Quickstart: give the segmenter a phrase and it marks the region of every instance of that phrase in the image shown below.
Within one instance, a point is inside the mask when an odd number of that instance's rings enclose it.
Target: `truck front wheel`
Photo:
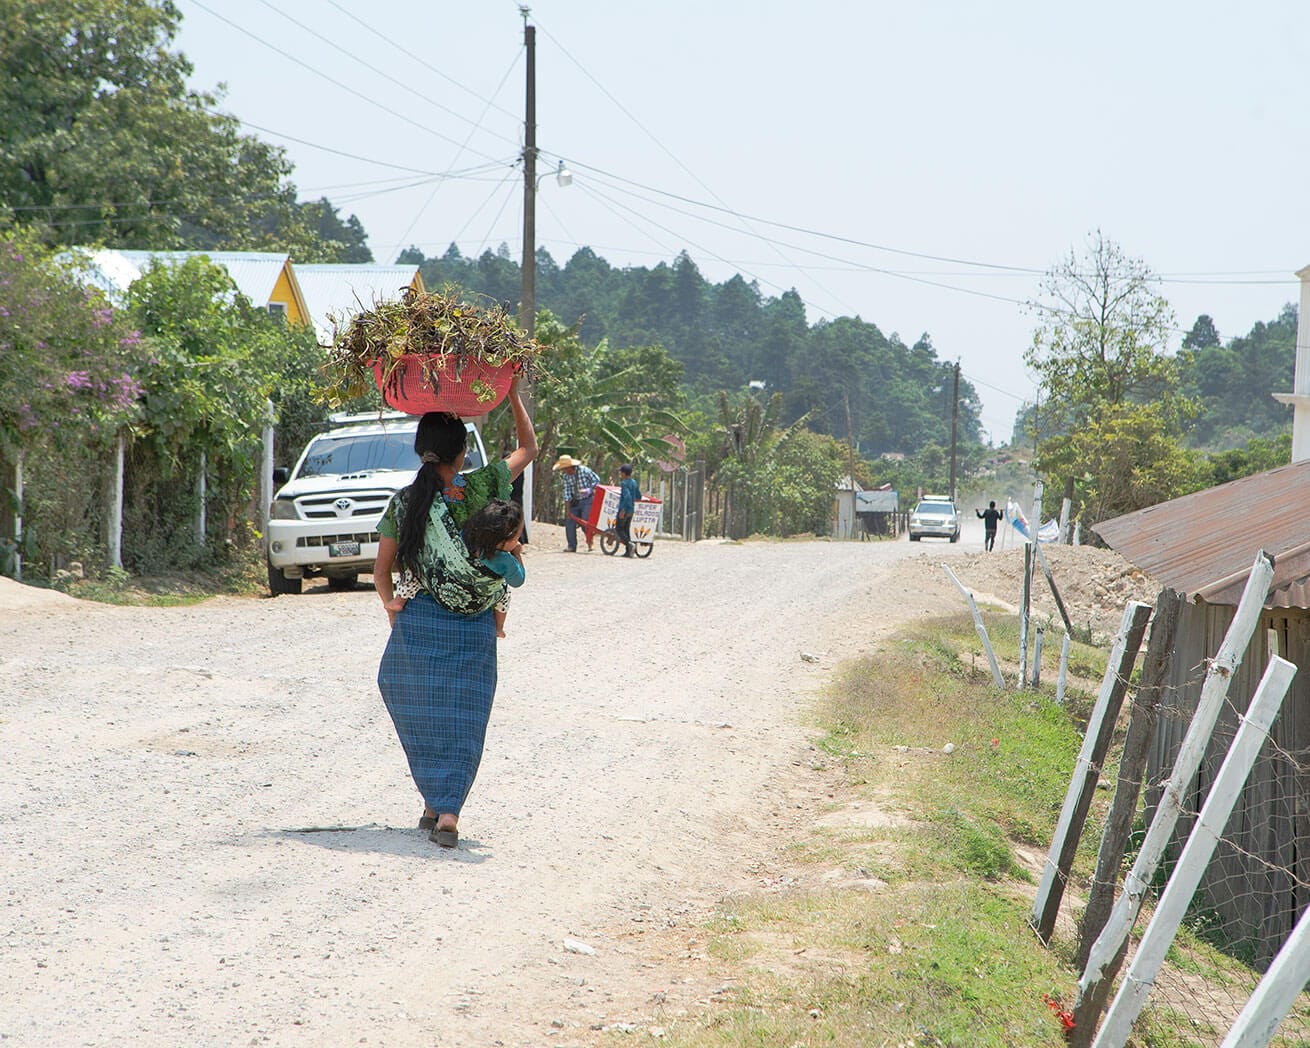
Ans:
[[[299,578],[288,578],[281,569],[276,568],[268,561],[268,583],[270,592],[272,596],[301,594],[303,580]]]

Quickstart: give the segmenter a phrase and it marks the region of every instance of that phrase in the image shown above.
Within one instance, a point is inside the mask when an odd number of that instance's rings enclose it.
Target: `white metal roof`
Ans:
[[[153,260],[175,264],[199,256],[204,256],[225,269],[239,290],[255,306],[264,307],[271,301],[274,290],[289,257],[286,253],[270,252],[190,251],[130,251],[117,252],[142,271]]]
[[[286,253],[266,252],[183,251],[157,251],[102,249],[83,253],[90,263],[89,278],[113,298],[119,298],[154,260],[175,264],[202,255],[225,269],[238,289],[254,306],[267,307],[288,258]]]
[[[322,344],[332,340],[333,318],[344,320],[363,309],[370,309],[380,301],[398,301],[403,291],[413,283],[419,270],[418,265],[322,264],[298,265],[293,266],[311,318]]]

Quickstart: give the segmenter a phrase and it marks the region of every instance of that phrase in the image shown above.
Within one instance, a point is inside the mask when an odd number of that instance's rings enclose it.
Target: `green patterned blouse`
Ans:
[[[505,590],[505,581],[484,571],[472,561],[462,538],[462,527],[469,517],[495,498],[508,498],[510,491],[509,464],[502,460],[460,475],[433,500],[425,533],[418,555],[418,575],[421,586],[449,611],[474,616],[491,607]],[[397,540],[409,488],[394,495],[378,524],[378,533]]]

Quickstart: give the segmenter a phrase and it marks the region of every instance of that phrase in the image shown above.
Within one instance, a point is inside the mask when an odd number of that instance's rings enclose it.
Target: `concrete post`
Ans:
[[[1293,463],[1310,458],[1310,265],[1295,273],[1300,281],[1300,291],[1295,360],[1294,389],[1291,394],[1273,394],[1275,399],[1294,408],[1291,459]]]

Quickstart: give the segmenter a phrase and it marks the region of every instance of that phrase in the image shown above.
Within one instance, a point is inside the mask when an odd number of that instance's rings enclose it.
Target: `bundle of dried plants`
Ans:
[[[544,347],[527,336],[498,305],[471,305],[462,289],[447,287],[435,292],[405,291],[400,301],[381,301],[346,318],[333,316],[333,340],[325,370],[328,378],[328,397],[338,403],[366,394],[375,387],[379,370],[384,384],[398,380],[416,356],[425,372],[447,370],[458,378],[465,367],[473,361],[495,369],[506,365],[530,371]],[[471,388],[480,399],[492,400],[496,393],[474,378]]]

